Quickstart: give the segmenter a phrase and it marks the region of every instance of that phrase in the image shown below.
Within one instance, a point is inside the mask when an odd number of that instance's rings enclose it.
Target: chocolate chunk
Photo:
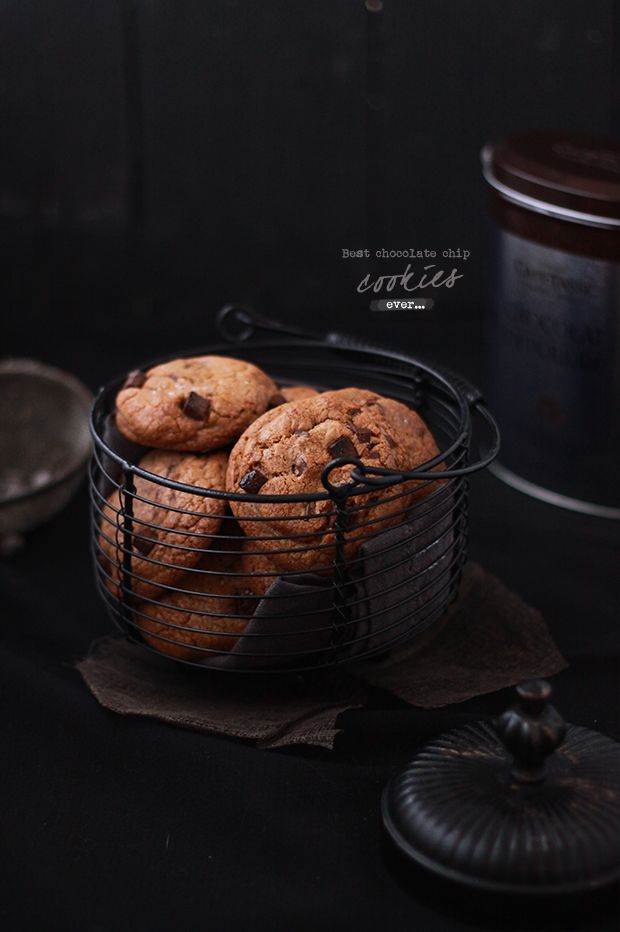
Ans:
[[[351,417],[355,416],[355,415],[360,413],[362,409],[359,407],[355,406],[347,409],[347,414]]]
[[[182,413],[187,417],[195,420],[204,421],[208,420],[209,415],[211,408],[211,400],[191,391],[187,397],[183,402],[181,406]]]
[[[127,376],[123,385],[123,389],[132,388],[139,388],[143,386],[147,379],[146,374],[140,370],[132,370]]]
[[[378,451],[371,449],[364,455],[368,459],[379,459],[380,455]]]
[[[267,477],[262,474],[259,470],[251,470],[243,476],[239,482],[239,486],[247,493],[252,494],[256,494],[267,481]]]
[[[341,458],[348,458],[352,457],[357,458],[358,456],[357,450],[351,440],[347,437],[343,435],[332,443],[328,448],[328,451],[334,459]]]
[[[134,536],[133,541],[135,549],[139,551],[144,556],[148,556],[157,542],[145,532],[140,532],[141,536]]]
[[[368,444],[373,438],[373,433],[369,430],[365,428],[357,426],[355,424],[347,422],[346,425],[357,437],[361,442]]]
[[[397,444],[395,440],[390,435],[386,433],[385,435],[385,439],[389,447],[393,449],[396,448]]]
[[[286,400],[283,394],[279,392],[275,392],[270,398],[268,404],[269,409],[274,408],[286,402]]]
[[[307,468],[307,462],[303,456],[300,456],[292,466],[292,471],[294,475],[298,477],[303,474]]]

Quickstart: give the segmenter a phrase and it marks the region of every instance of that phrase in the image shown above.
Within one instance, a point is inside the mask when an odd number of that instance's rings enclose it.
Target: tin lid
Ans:
[[[505,198],[535,211],[589,225],[620,228],[620,144],[608,139],[564,134],[532,133],[507,137],[493,145],[486,146],[482,152],[483,170],[487,181]]]
[[[566,724],[549,702],[551,688],[545,681],[529,681],[517,687],[517,703],[500,717],[494,726],[481,722],[444,734],[427,745],[387,787],[382,800],[383,824],[400,850],[417,864],[438,875],[471,888],[509,894],[542,895],[584,892],[620,879],[620,745],[596,732]]]

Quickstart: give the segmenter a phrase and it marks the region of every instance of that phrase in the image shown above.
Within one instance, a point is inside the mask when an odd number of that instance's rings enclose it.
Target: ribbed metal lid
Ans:
[[[531,681],[518,688],[519,702],[493,725],[480,723],[446,734],[424,748],[387,787],[383,799],[383,820],[389,834],[402,851],[419,864],[444,877],[473,887],[500,892],[534,894],[566,893],[594,888],[620,878],[620,745],[598,733],[565,724],[549,704],[550,686],[543,681]]]

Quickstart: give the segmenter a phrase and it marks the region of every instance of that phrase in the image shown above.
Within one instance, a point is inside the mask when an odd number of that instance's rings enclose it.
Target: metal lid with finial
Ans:
[[[476,888],[505,893],[544,894],[586,891],[620,879],[620,744],[596,732],[566,724],[550,703],[551,687],[546,681],[532,680],[517,686],[517,702],[492,725],[481,722],[447,733],[427,745],[385,789],[382,805],[383,820],[389,834],[400,849],[415,862],[444,877]]]

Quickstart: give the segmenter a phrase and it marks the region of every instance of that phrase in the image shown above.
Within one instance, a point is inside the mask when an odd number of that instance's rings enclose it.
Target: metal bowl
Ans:
[[[29,359],[5,359],[0,362],[0,539],[6,543],[47,520],[64,507],[78,487],[91,447],[88,423],[92,396],[86,387],[74,377],[60,370]]]

